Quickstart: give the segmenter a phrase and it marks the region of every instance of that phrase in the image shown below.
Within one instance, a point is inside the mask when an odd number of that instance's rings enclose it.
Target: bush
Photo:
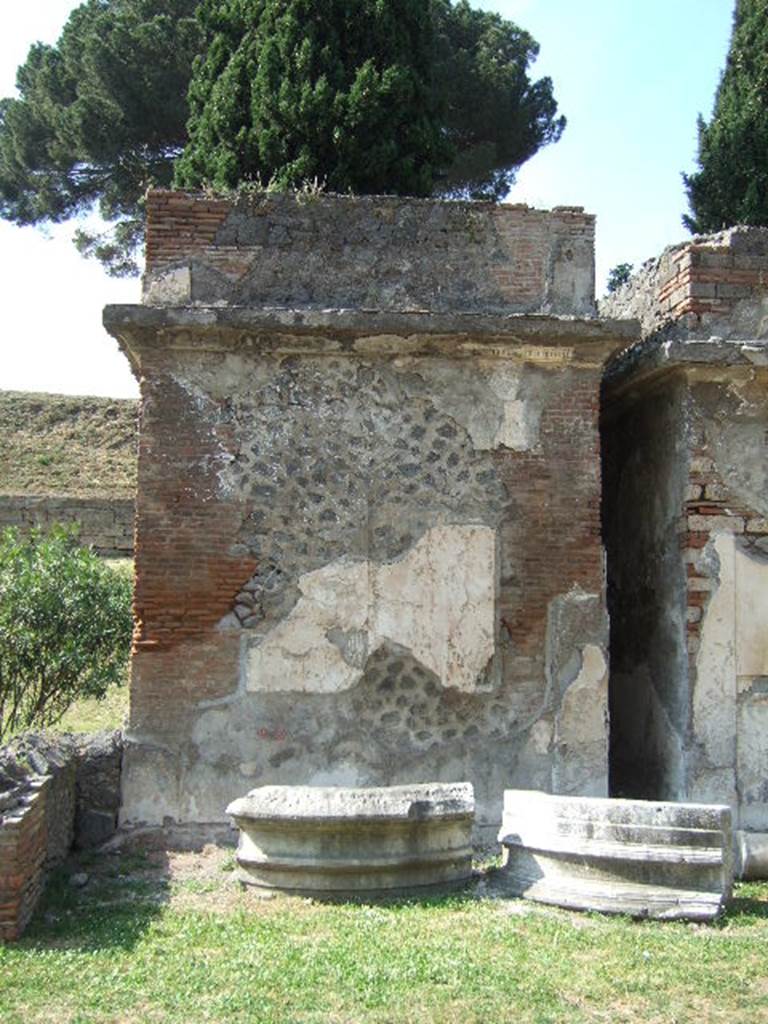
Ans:
[[[633,264],[627,263],[620,263],[609,271],[607,283],[607,293],[612,294],[628,282],[632,274]]]
[[[7,529],[0,534],[0,741],[22,728],[43,728],[56,722],[74,701],[84,697],[103,698],[110,685],[124,681],[132,630],[131,600],[132,582],[128,575],[109,567],[89,549],[79,546],[73,530],[55,526],[46,536],[38,532],[23,536],[17,529]]]

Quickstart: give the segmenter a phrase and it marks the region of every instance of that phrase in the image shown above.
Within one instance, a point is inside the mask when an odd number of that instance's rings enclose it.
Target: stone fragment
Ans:
[[[721,913],[730,897],[733,877],[731,813],[727,806],[700,804],[558,796],[527,790],[506,790],[504,796],[504,815],[498,838],[504,848],[503,887],[509,894],[568,908],[664,919],[710,920]]]
[[[267,889],[340,895],[374,891],[407,890],[427,886],[460,884],[471,876],[472,834],[475,807],[471,783],[442,784],[435,783],[404,786],[359,788],[264,785],[231,803],[227,808],[241,832],[237,856],[242,881]]]

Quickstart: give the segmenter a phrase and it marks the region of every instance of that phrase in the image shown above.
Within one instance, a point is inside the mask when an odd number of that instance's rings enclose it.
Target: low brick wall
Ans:
[[[322,195],[310,198],[290,193],[267,193],[247,199],[219,199],[192,193],[153,189],[147,196],[147,236],[144,302],[151,305],[229,305],[250,307],[377,309],[594,315],[594,218],[579,207],[555,207],[551,212],[520,205],[388,197]]]
[[[29,922],[44,891],[47,874],[64,861],[73,845],[81,849],[91,848],[106,840],[116,830],[119,799],[122,738],[119,732],[92,735],[22,736],[0,751],[0,941],[11,941],[20,937]]]
[[[67,524],[78,523],[80,528],[80,540],[82,544],[90,546],[100,555],[107,557],[132,557],[134,544],[134,518],[135,502],[131,499],[85,498],[27,494],[21,495],[0,495],[0,529],[11,526],[27,530],[34,528],[46,529],[55,523]]]
[[[46,809],[51,782],[50,777],[40,777],[31,782],[24,793],[11,798],[10,806],[0,817],[0,939],[7,941],[19,938],[27,925],[44,890],[46,861],[48,845],[48,831],[46,825]]]
[[[658,257],[645,263],[627,284],[599,303],[600,316],[640,319],[645,336],[673,323],[679,323],[682,329],[694,335],[700,327],[705,333],[711,329],[721,336],[749,337],[743,331],[744,312],[753,313],[753,305],[768,292],[768,228],[738,226],[717,234],[696,237],[690,242],[669,247]]]

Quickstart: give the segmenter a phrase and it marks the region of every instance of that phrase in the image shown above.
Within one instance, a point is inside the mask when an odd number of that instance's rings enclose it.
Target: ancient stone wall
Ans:
[[[431,781],[474,783],[480,822],[489,829],[500,819],[502,790],[512,784],[562,792],[605,793],[607,784],[607,661],[597,419],[600,371],[606,355],[635,336],[633,328],[574,316],[591,306],[591,220],[574,211],[543,212],[465,204],[323,198],[307,204],[270,196],[252,209],[162,192],[150,202],[150,254],[145,307],[108,307],[104,319],[142,376],[142,402],[137,513],[136,642],[124,779],[123,822],[221,822],[228,802],[259,784],[382,785]],[[567,318],[523,314],[521,310],[546,308],[556,295]]]
[[[48,836],[46,826],[47,792],[51,785],[51,779],[44,776],[25,786],[23,792],[0,792],[0,941],[14,940],[20,937],[30,920],[44,889]]]
[[[674,336],[704,338],[714,335],[725,338],[744,339],[765,336],[765,328],[761,325],[768,308],[768,229],[738,226],[717,234],[696,237],[692,241],[669,247],[658,257],[648,261],[622,288],[600,301],[600,314],[609,317],[639,319],[646,337],[663,328]],[[757,306],[762,313],[755,317]]]
[[[134,502],[130,499],[117,499],[89,497],[83,498],[48,495],[10,494],[0,494],[0,529],[13,526],[25,531],[35,528],[45,530],[54,524],[78,524],[80,543],[93,547],[98,554],[112,558],[129,557],[133,554]]]
[[[642,277],[604,308],[615,312],[629,295],[650,333],[609,367],[605,384],[606,520],[611,616],[612,708],[616,707],[613,768],[632,793],[730,803],[737,827],[746,835],[768,831],[768,693],[764,684],[768,671],[768,478],[764,443],[768,433],[768,349],[765,314],[768,299],[768,233],[763,229],[736,229],[663,254],[658,266],[689,250],[688,297],[670,309],[662,290],[641,296]],[[704,294],[704,283],[718,294]]]
[[[85,849],[98,845],[114,833],[117,825],[122,751],[121,733],[116,732],[90,735],[25,734],[0,749],[0,941],[17,939],[23,933],[44,891],[47,875],[64,861],[73,845]]]
[[[265,193],[234,202],[191,194],[156,190],[148,194],[147,271],[144,284],[144,302],[163,305],[222,305],[294,308],[327,307],[358,309],[594,314],[594,218],[576,206],[544,211],[518,206],[376,197],[307,196]]]

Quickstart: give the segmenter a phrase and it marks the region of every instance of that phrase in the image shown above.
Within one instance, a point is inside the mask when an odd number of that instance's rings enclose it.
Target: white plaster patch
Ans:
[[[553,768],[553,785],[556,792],[578,792],[584,795],[604,795],[607,772],[608,669],[604,651],[597,644],[587,644],[581,650],[581,664],[577,675],[564,692],[556,715],[554,739],[558,758]]]
[[[446,526],[430,529],[405,557],[393,563],[377,564],[341,560],[302,576],[298,583],[302,596],[289,615],[250,649],[245,658],[246,689],[250,691],[297,691],[321,693],[337,692],[352,687],[362,676],[359,657],[347,660],[342,646],[331,637],[334,632],[365,634],[369,654],[387,640],[404,647],[425,667],[436,674],[444,686],[471,692],[476,688],[477,679],[493,655],[495,643],[496,531],[486,526]]]
[[[734,536],[728,532],[715,535],[711,543],[719,562],[719,581],[713,591],[702,622],[699,650],[696,661],[696,682],[693,695],[693,726],[695,740],[703,746],[709,767],[734,769],[736,756],[736,714],[735,699],[736,677],[736,657],[734,627],[736,603],[736,552]],[[703,799],[702,794],[698,791],[696,799]]]
[[[557,720],[557,740],[566,742],[575,752],[584,744],[604,741],[607,712],[607,696],[608,676],[605,656],[601,648],[593,644],[587,644],[581,651],[581,666],[577,676],[564,692]]]
[[[397,361],[396,368],[422,374],[434,383],[431,395],[433,404],[467,431],[476,450],[489,451],[504,447],[517,451],[527,451],[534,447],[538,439],[540,411],[536,402],[520,396],[523,371],[521,366],[481,359],[473,364],[471,375],[462,364],[439,364],[434,361],[404,358]]]
[[[533,750],[538,754],[543,755],[548,753],[552,741],[553,733],[553,728],[552,724],[549,720],[543,719],[535,723],[530,731],[530,739]]]
[[[177,306],[186,305],[191,302],[191,274],[189,266],[183,266],[162,271],[158,271],[144,278],[142,302],[146,305],[165,306]]]
[[[736,551],[736,561],[737,600],[736,605],[736,672],[738,677],[768,676],[768,564],[751,557],[741,550]]]

